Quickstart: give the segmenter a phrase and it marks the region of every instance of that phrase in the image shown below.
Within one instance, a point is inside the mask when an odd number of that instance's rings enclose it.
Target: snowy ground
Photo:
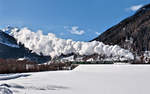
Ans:
[[[13,91],[13,94],[150,94],[150,80],[150,65],[81,65],[75,69],[71,71],[52,71],[48,72],[28,73],[18,74],[0,75],[0,94],[12,94]],[[1,93],[4,92],[6,93]]]

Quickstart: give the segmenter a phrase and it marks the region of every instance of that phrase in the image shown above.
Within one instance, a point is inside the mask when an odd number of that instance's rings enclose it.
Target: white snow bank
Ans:
[[[1,76],[0,74],[0,81],[4,80],[8,80],[15,79],[17,78],[30,76],[30,74],[5,74],[7,75],[2,74]]]
[[[16,79],[6,80],[0,81],[0,85],[3,86],[8,87],[13,93],[14,94],[150,94],[149,86],[150,84],[150,80],[149,82],[150,76],[150,65],[79,65],[76,70],[70,71],[57,71],[41,72],[37,72],[31,73],[32,75],[30,76]]]
[[[0,94],[13,94],[13,92],[9,89],[5,87],[0,87]]]
[[[106,45],[101,42],[96,41],[90,42],[86,42],[74,41],[70,39],[65,40],[63,39],[57,38],[54,34],[50,33],[47,34],[49,35],[44,35],[43,36],[42,31],[39,30],[38,32],[33,32],[27,28],[23,28],[18,32],[17,33],[17,29],[12,30],[11,35],[15,37],[18,41],[18,43],[20,42],[25,45],[25,47],[29,48],[29,49],[38,54],[49,55],[53,58],[62,54],[67,55],[65,54],[73,53],[81,55],[91,55],[95,53],[97,54],[109,56],[113,56],[116,57],[116,56],[120,57],[124,57],[128,59],[134,59],[134,57],[132,53],[127,50],[123,49],[116,45],[112,46]]]

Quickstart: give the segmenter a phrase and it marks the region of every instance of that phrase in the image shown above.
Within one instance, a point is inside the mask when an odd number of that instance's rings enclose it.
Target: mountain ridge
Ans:
[[[48,56],[39,55],[35,53],[32,53],[32,51],[25,47],[23,47],[25,46],[19,43],[20,44],[18,44],[16,39],[12,36],[11,36],[5,32],[1,30],[0,31],[0,58],[7,59],[15,59],[24,58],[37,63],[44,63],[50,60],[50,57]]]
[[[112,27],[107,30],[100,35],[96,38],[90,41],[94,41],[94,40],[103,42],[104,43],[110,45],[119,45],[121,47],[129,50],[132,51],[132,52],[140,55],[143,54],[143,51],[150,51],[150,19],[150,4],[147,4],[141,8],[133,15],[129,17],[128,17]]]

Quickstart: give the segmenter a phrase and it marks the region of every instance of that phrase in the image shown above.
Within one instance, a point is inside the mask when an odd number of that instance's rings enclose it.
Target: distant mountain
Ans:
[[[118,45],[123,48],[128,49],[134,53],[141,55],[145,51],[150,51],[150,4],[148,4],[139,9],[133,16],[127,18],[116,25],[107,30],[100,35],[96,38],[92,40],[100,41],[106,44],[113,45]]]
[[[2,31],[1,29],[0,32],[0,58],[7,59],[11,59],[11,58],[15,59],[24,58],[30,60],[34,62],[41,63],[43,63],[50,60],[50,57],[48,56],[38,55],[35,53],[31,53],[31,49],[30,51],[29,49],[24,47],[23,45],[19,44],[18,45],[16,39],[8,34],[9,32],[12,28],[8,27],[8,28]]]

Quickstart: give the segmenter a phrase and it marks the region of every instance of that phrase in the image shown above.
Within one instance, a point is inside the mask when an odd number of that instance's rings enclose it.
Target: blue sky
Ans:
[[[33,31],[40,30],[38,29],[43,30],[44,34],[46,34],[50,32],[56,34],[56,36],[62,38],[67,39],[69,38],[78,41],[88,41],[93,39],[93,38],[98,36],[98,35],[125,18],[132,15],[136,10],[137,9],[143,5],[150,3],[150,1],[148,0],[0,0],[0,28],[4,28],[8,25],[20,27],[27,27],[33,30]]]

